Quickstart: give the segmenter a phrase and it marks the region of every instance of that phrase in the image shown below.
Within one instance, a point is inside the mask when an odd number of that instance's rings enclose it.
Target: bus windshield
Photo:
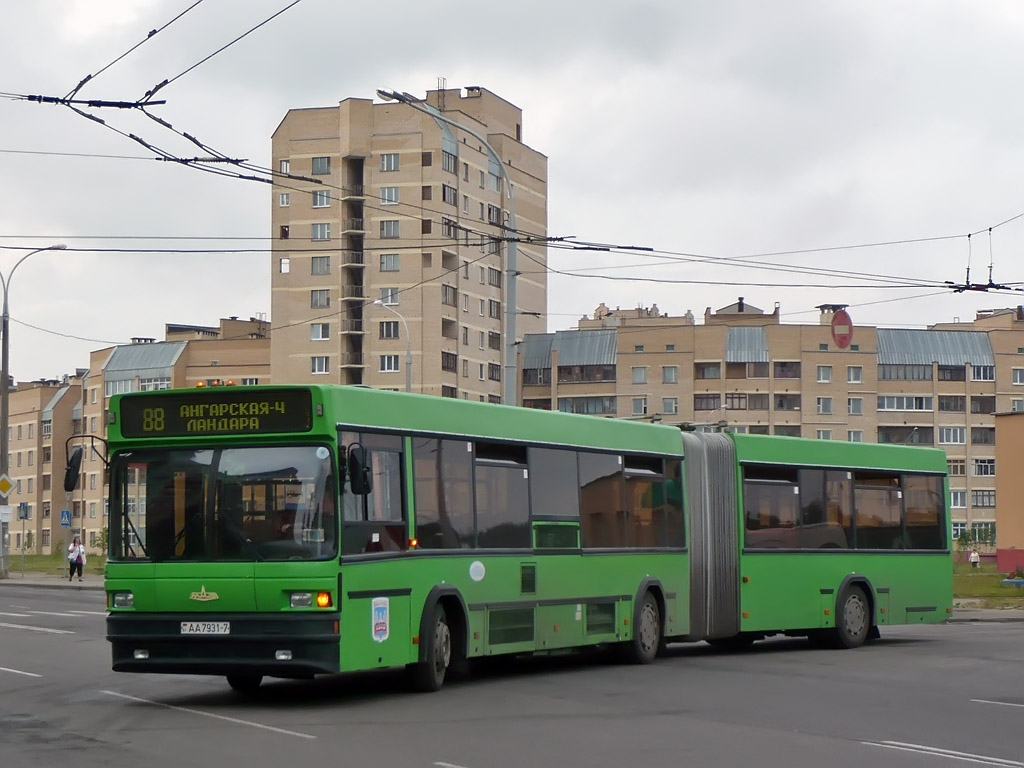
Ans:
[[[118,452],[111,463],[110,524],[111,560],[184,561],[323,560],[337,555],[336,491],[335,463],[327,446],[297,446],[141,450]]]

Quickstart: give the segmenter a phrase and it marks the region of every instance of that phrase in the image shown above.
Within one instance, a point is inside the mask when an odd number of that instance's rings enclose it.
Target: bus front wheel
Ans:
[[[242,694],[249,695],[254,694],[261,684],[262,680],[262,675],[241,673],[227,675],[227,681],[230,687],[235,691]]]
[[[859,585],[850,585],[844,589],[837,604],[836,626],[834,636],[837,646],[841,648],[855,648],[864,644],[870,631],[872,622],[869,606],[864,590]]]
[[[434,608],[429,632],[422,640],[425,644],[423,656],[424,660],[413,665],[412,670],[412,680],[416,689],[423,692],[435,692],[442,687],[451,662],[452,648],[451,632],[444,607],[438,603]]]
[[[644,596],[638,612],[638,621],[634,627],[633,639],[627,643],[625,649],[627,658],[630,662],[638,664],[648,664],[654,661],[663,644],[662,633],[661,614],[657,599],[649,590]]]

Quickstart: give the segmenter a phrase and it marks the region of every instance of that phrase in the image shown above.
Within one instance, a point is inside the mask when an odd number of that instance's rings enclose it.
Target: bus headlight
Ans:
[[[290,594],[290,606],[293,608],[305,608],[312,607],[313,603],[313,596],[311,592],[294,592]]]
[[[134,607],[134,598],[132,592],[116,592],[112,594],[112,606],[115,608],[130,608]]]

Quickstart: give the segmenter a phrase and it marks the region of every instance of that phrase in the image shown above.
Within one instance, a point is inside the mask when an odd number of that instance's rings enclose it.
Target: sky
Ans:
[[[67,250],[36,253],[10,279],[10,372],[19,381],[57,377],[88,366],[90,351],[137,337],[163,338],[165,322],[216,326],[220,317],[270,315],[270,186],[154,160],[154,152],[63,105],[35,103],[17,95],[65,96],[92,73],[75,98],[134,102],[165,79],[152,113],[228,156],[270,165],[271,135],[289,108],[330,106],[348,97],[372,98],[381,87],[423,96],[444,77],[449,87],[483,86],[523,109],[523,141],[549,158],[548,235],[645,250],[549,250],[548,331],[572,327],[597,307],[651,307],[674,316],[727,306],[738,299],[769,311],[779,302],[784,323],[817,323],[819,304],[847,304],[855,326],[921,327],[1024,303],[1020,290],[954,292],[946,283],[989,283],[1024,289],[1023,103],[1015,77],[1024,67],[1024,6],[1015,0],[863,0],[857,4],[812,0],[673,0],[491,4],[453,0],[440,7],[421,2],[343,3],[332,0],[201,0],[103,0],[0,0],[0,272],[6,277],[24,253],[59,243]],[[135,110],[88,109],[111,126],[185,158],[205,153]],[[203,59],[285,8],[283,13],[198,66]],[[143,44],[105,71],[99,71],[143,40]]]

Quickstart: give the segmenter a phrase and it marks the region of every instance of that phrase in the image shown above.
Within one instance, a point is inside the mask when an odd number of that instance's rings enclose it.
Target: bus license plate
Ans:
[[[180,634],[185,635],[226,635],[230,633],[230,622],[214,622],[192,621],[181,621]]]

